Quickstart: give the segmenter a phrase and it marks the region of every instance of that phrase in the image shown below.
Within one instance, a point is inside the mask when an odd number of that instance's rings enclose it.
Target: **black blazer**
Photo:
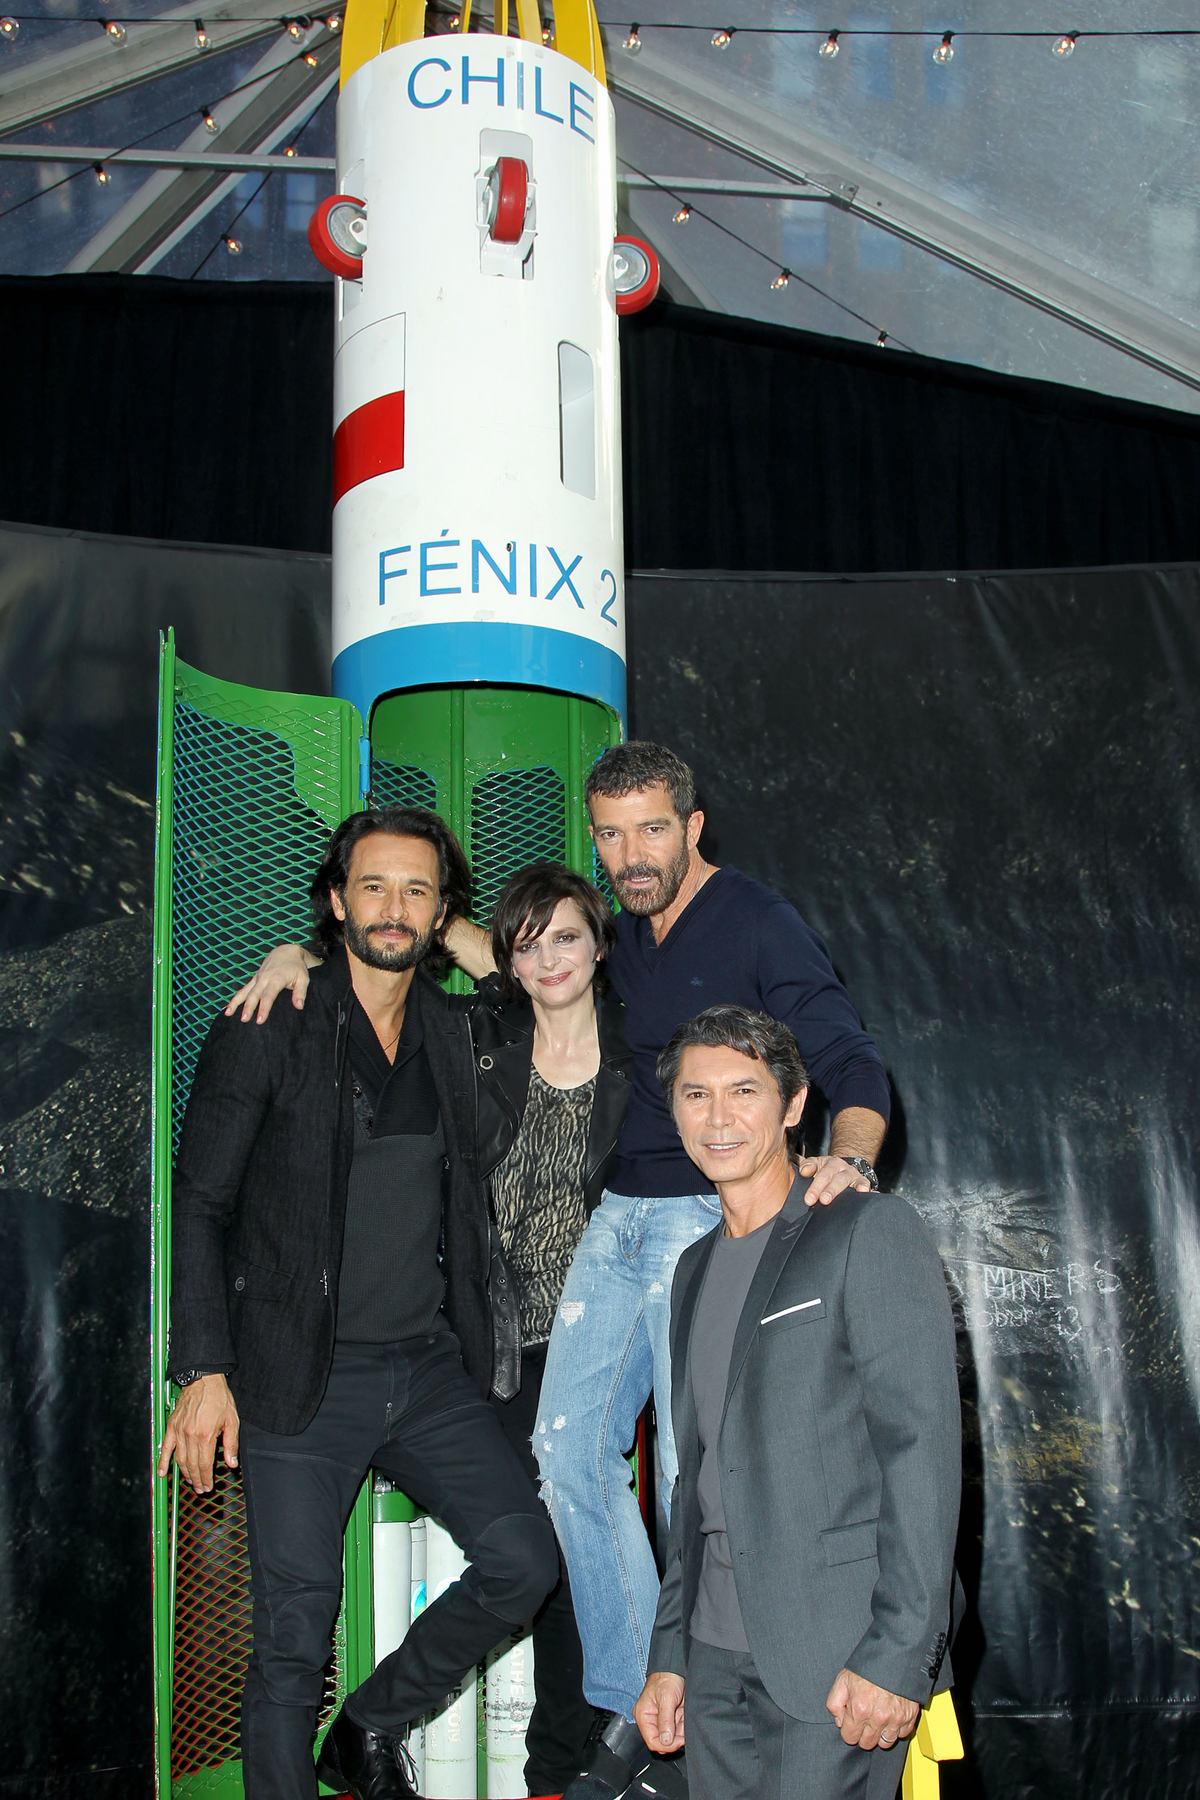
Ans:
[[[483,982],[467,1006],[476,1082],[477,1146],[481,1176],[487,1183],[515,1141],[527,1100],[532,1062],[534,1019],[531,1003],[523,997],[509,1002],[501,997],[498,979],[493,976]],[[624,1038],[620,1005],[604,996],[597,996],[597,1018],[601,1057],[588,1135],[584,1184],[585,1209],[588,1217],[601,1200],[610,1172],[629,1095],[632,1057]],[[488,1295],[493,1344],[492,1388],[502,1398],[508,1398],[520,1388],[520,1331],[516,1302],[490,1206],[491,1246]]]
[[[352,989],[346,955],[341,952],[313,972],[305,1009],[278,1003],[262,1027],[218,1016],[202,1048],[183,1126],[173,1185],[170,1368],[194,1367],[226,1372],[242,1417],[264,1429],[293,1434],[308,1425],[323,1395],[332,1357],[347,1192],[354,1137],[351,1083],[345,1079]],[[484,1391],[490,1379],[492,1350],[485,1300],[490,1247],[487,1207],[475,1152],[470,1041],[440,988],[418,970],[408,1001],[418,1005],[423,1038],[439,1101],[447,1152],[443,1208],[445,1310],[460,1339],[467,1368]]]

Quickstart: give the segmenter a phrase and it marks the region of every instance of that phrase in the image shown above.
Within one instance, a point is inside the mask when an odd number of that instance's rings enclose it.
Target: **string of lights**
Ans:
[[[186,28],[186,21],[178,18],[102,16],[50,17],[40,14],[13,13],[0,16],[0,42],[15,46],[23,26],[60,28],[94,24],[118,47],[127,41],[130,28]],[[295,41],[300,41],[309,31],[322,26],[332,33],[341,30],[343,16],[339,13],[303,14],[291,16],[265,15],[261,17],[240,16],[235,20],[221,20],[221,24],[234,24],[239,28],[255,25],[276,26]],[[201,17],[193,21],[196,50],[203,51],[215,47],[213,36]]]
[[[241,239],[236,234],[236,227],[244,215],[260,194],[275,171],[268,170],[210,246],[188,279],[196,279],[216,251],[223,247],[230,256],[240,256],[244,247]],[[305,117],[284,152],[285,157],[295,155],[297,145],[312,122],[324,101],[323,95]]]
[[[876,348],[893,346],[912,352],[913,347],[894,337],[876,323],[808,278],[786,267],[781,267],[776,259],[678,191],[667,186],[619,155],[617,163],[652,188],[678,204],[673,216],[673,224],[681,226],[698,217],[777,272],[769,285],[773,291],[783,290],[793,281],[815,294],[874,333]]]
[[[1067,37],[1075,41],[1150,38],[1200,38],[1200,27],[1156,26],[1099,27],[1065,32],[1052,27],[1002,28],[956,28],[951,31],[915,27],[901,28],[856,26],[822,27],[766,24],[752,25],[727,25],[663,19],[634,22],[601,20],[601,28],[615,35],[626,33],[625,49],[631,48],[627,38],[639,36],[643,32],[678,32],[708,35],[712,48],[725,50],[735,37],[765,37],[804,38],[824,41],[857,38],[890,39],[929,39],[1021,41],[1048,42],[1053,49]]]
[[[1055,32],[1048,28],[969,28],[950,30],[864,26],[811,27],[789,24],[719,25],[661,19],[642,22],[600,21],[627,54],[636,55],[643,49],[644,34],[677,33],[705,34],[715,52],[726,51],[734,38],[812,40],[821,59],[832,60],[855,38],[874,40],[923,40],[933,45],[932,60],[943,67],[953,61],[956,44],[966,40],[1042,42],[1060,58],[1069,57],[1084,40],[1189,40],[1200,37],[1200,27],[1164,27],[1149,25]],[[786,267],[703,208],[619,158],[632,173],[677,203],[673,223],[683,226],[694,215],[775,270],[770,287],[779,291],[795,281],[876,334],[878,347],[890,344],[912,349],[805,276]],[[16,13],[0,16],[0,44],[14,45],[23,25],[96,25],[118,49],[127,41],[129,27],[187,25],[187,20],[99,15],[49,18],[39,14]],[[339,32],[343,20],[340,12],[238,18],[237,25],[257,24],[276,27],[299,44],[314,29]],[[111,175],[103,163],[79,167],[0,211],[0,221],[90,169],[100,186],[108,185]],[[222,242],[232,256],[243,248],[233,229],[270,177],[265,175],[193,272],[197,275]],[[195,116],[194,108],[121,147],[130,150]],[[197,54],[213,49],[214,40],[202,17],[196,17],[192,24]],[[248,78],[220,98],[218,106],[279,72],[271,71]],[[198,111],[207,130],[215,136],[221,127],[214,109],[207,103]],[[307,48],[296,57],[314,69],[319,59]],[[450,30],[461,28],[459,14],[449,19]]]
[[[228,222],[224,231],[207,250],[188,279],[195,279],[215,252],[222,244],[230,255],[240,255],[243,248],[242,242],[235,234],[236,226],[247,210],[258,197],[270,176],[269,172],[261,178],[250,194]]]
[[[1083,40],[1132,40],[1192,39],[1200,36],[1200,27],[1137,27],[1060,31],[1047,28],[999,29],[971,28],[936,31],[916,28],[839,27],[834,28],[775,25],[729,26],[663,20],[640,22],[603,22],[604,29],[620,37],[621,46],[630,56],[640,54],[644,43],[643,33],[689,32],[706,34],[713,50],[726,50],[735,37],[815,39],[818,56],[828,61],[839,56],[845,39],[904,40],[915,39],[933,43],[932,61],[944,66],[954,59],[957,40],[1027,41],[1043,43],[1060,59],[1070,56]]]
[[[1200,27],[1146,25],[1063,31],[1051,27],[922,29],[857,26],[815,27],[779,24],[735,25],[661,19],[642,21],[601,21],[602,28],[618,37],[626,51],[635,54],[642,48],[642,33],[687,33],[707,35],[713,49],[726,49],[735,37],[815,39],[819,55],[834,58],[849,39],[922,39],[935,41],[934,58],[943,61],[952,60],[954,44],[969,40],[1045,42],[1059,56],[1069,55],[1083,41],[1147,39],[1191,39],[1200,37]],[[0,16],[0,40],[14,45],[23,25],[62,29],[94,22],[118,45],[126,40],[130,27],[179,29],[185,22],[177,18],[134,16],[51,17],[38,13],[12,13]],[[241,16],[237,25],[275,25],[297,39],[318,24],[334,31],[341,28],[340,14],[317,14]],[[213,41],[201,18],[194,22],[198,50],[210,48]]]
[[[221,129],[213,104],[205,103],[201,108],[191,107],[172,119],[156,125],[148,131],[120,146],[113,154],[114,161],[125,151],[135,149],[149,140],[186,123],[199,115],[203,124],[214,136]],[[109,170],[103,162],[93,165],[80,165],[58,179],[0,210],[0,221],[5,220],[23,208],[58,190],[69,182],[90,171],[99,185],[106,186],[109,182]],[[230,89],[214,103],[219,108],[242,93],[279,76],[279,67],[250,76]],[[307,58],[298,54],[296,61],[306,62]]]

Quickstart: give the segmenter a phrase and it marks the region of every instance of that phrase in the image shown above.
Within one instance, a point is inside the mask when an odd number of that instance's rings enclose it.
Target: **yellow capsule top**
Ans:
[[[359,67],[383,51],[403,43],[421,40],[425,35],[426,0],[347,0],[344,18],[339,81],[343,86]],[[554,50],[579,64],[600,82],[605,83],[605,68],[598,21],[592,0],[554,0]],[[512,0],[517,36],[529,42],[544,43],[539,0]],[[494,0],[494,34],[503,38],[510,35],[510,0]],[[460,15],[460,31],[465,34],[470,28],[470,0],[464,0]]]

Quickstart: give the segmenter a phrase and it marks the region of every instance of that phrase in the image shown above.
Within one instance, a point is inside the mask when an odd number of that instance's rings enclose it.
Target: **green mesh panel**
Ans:
[[[358,720],[339,702],[257,692],[210,680],[176,662],[169,644],[163,658],[173,696],[160,763],[161,818],[155,940],[161,955],[174,941],[169,983],[156,976],[156,1014],[161,1030],[156,1066],[156,1260],[155,1370],[162,1370],[166,1264],[169,1257],[169,1163],[200,1046],[212,1017],[272,944],[308,933],[307,886],[329,829],[357,804]],[[473,689],[412,691],[381,702],[373,719],[373,803],[432,806],[457,830],[475,865],[475,918],[486,923],[503,883],[523,864],[547,856],[586,871],[594,862],[584,823],[581,785],[592,759],[619,735],[614,716],[592,703],[540,691]],[[174,1522],[156,1502],[156,1624],[160,1792],[234,1800],[242,1793],[237,1737],[239,1704],[250,1630],[241,1479],[218,1466],[215,1493],[201,1498],[181,1488]],[[324,1716],[371,1668],[369,1495],[363,1490],[347,1537],[346,1590],[335,1636]],[[168,1057],[166,1027],[173,1006],[173,1047]],[[173,799],[173,836],[162,839]],[[156,1371],[156,1407],[161,1411],[162,1382]]]
[[[370,803],[372,807],[401,806],[406,807],[417,806],[437,811],[437,789],[433,778],[425,770],[413,766],[392,764],[375,755],[372,760]]]
[[[591,854],[591,862],[590,879],[615,911],[617,903],[611,884],[593,844]]]
[[[307,939],[313,925],[306,892],[330,828],[296,793],[294,759],[290,746],[273,733],[214,719],[180,700],[175,717],[175,830],[172,856],[174,891],[173,1015],[174,1019],[173,1120],[176,1143],[200,1047],[217,1011],[275,943]]]
[[[489,775],[475,785],[471,799],[472,892],[474,917],[480,924],[490,921],[498,895],[508,879],[523,865],[541,858],[563,861],[566,855],[565,790],[562,778],[552,768],[512,769]]]
[[[180,1485],[175,1592],[175,1622],[171,1764],[172,1779],[201,1775],[197,1791],[217,1791],[221,1784],[210,1776],[238,1754],[238,1717],[250,1635],[249,1569],[246,1558],[245,1513],[240,1480],[220,1463],[211,1495],[200,1498],[188,1487]]]
[[[351,808],[348,770],[356,734],[345,704],[236,688],[176,664],[168,793],[172,817],[170,917],[172,1039],[170,1129],[176,1143],[201,1044],[216,1013],[273,944],[309,935],[308,885],[332,826]],[[241,1794],[238,1733],[241,1690],[249,1653],[251,1628],[245,1509],[240,1475],[218,1462],[213,1493],[202,1497],[179,1483],[165,1545],[157,1546],[156,1568],[173,1567],[169,1772],[174,1793],[222,1796]],[[361,1653],[347,1643],[344,1607],[335,1634],[321,1717],[327,1718],[344,1690],[347,1662],[362,1662]],[[170,1256],[164,1196],[156,1204],[164,1223],[155,1255]],[[168,933],[161,912],[157,922],[159,946]]]

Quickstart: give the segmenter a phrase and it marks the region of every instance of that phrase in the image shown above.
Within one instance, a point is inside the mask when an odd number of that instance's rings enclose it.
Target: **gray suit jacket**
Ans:
[[[808,1183],[797,1178],[765,1247],[736,1332],[719,1443],[721,1485],[738,1597],[751,1653],[769,1694],[784,1711],[801,1720],[824,1723],[827,1691],[841,1666],[923,1705],[951,1680],[946,1650],[955,1598],[953,1555],[960,1493],[960,1417],[951,1311],[939,1257],[918,1215],[891,1195],[844,1193],[829,1207],[805,1208]],[[679,1459],[666,1572],[650,1651],[649,1668],[686,1674],[687,1630],[696,1596],[702,1551],[697,1493],[700,1448],[687,1361],[693,1318],[715,1233],[685,1249],[677,1267],[672,1298],[673,1416]]]

